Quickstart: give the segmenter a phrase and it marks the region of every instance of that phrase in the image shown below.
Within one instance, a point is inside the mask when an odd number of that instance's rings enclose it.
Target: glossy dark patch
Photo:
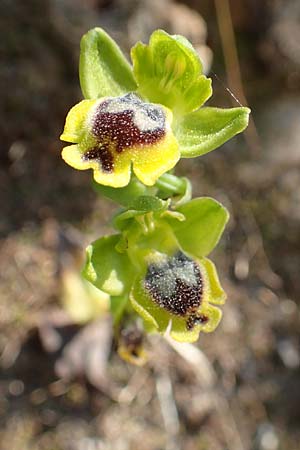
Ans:
[[[109,99],[100,104],[96,111],[93,121],[92,132],[99,142],[107,141],[114,142],[116,151],[120,153],[128,147],[154,144],[164,137],[165,133],[165,114],[163,109],[159,106],[142,102],[139,97],[132,93],[121,97]]]
[[[185,316],[195,313],[200,306],[203,292],[203,281],[198,264],[179,251],[175,256],[170,258],[165,262],[161,264],[153,264],[149,265],[145,280],[145,287],[151,295],[154,301],[161,307],[176,315]]]
[[[89,150],[84,154],[83,159],[86,161],[96,160],[100,163],[104,172],[110,173],[113,171],[114,167],[113,155],[111,153],[109,149],[109,145],[107,144],[101,144],[97,146],[96,146]]]

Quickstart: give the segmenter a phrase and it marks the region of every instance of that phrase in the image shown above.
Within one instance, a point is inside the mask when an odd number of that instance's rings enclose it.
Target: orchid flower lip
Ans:
[[[64,148],[62,154],[64,160],[73,167],[80,170],[93,169],[95,181],[100,184],[113,187],[124,187],[129,183],[132,171],[141,182],[148,187],[154,185],[158,178],[166,172],[174,167],[180,157],[178,144],[171,127],[173,116],[171,111],[162,105],[144,101],[134,91],[118,97],[106,97],[95,100],[84,100],[72,108],[67,117],[65,129],[61,137],[75,145]]]

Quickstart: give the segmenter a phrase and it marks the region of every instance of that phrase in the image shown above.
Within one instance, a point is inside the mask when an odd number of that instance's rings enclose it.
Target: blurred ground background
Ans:
[[[1,165],[0,170],[0,449],[8,450],[300,450],[300,355],[299,351],[300,237],[300,118],[300,3],[296,0],[230,0],[232,14],[228,14],[227,0],[187,0],[182,3],[164,0],[2,0],[0,4],[1,41],[0,92]],[[148,343],[150,362],[142,368],[131,367],[110,350],[109,321],[105,317],[98,323],[83,327],[70,323],[60,305],[67,285],[78,294],[76,274],[80,271],[81,251],[91,240],[109,230],[107,223],[114,207],[90,190],[90,173],[74,171],[61,161],[59,137],[67,110],[81,98],[77,72],[79,41],[82,34],[95,25],[102,26],[115,37],[126,53],[137,39],[146,40],[153,29],[160,27],[172,33],[184,33],[197,46],[208,68],[212,60],[214,95],[211,105],[231,106],[236,104],[226,87],[230,88],[244,105],[247,98],[254,120],[247,133],[232,140],[221,149],[204,157],[179,163],[178,173],[188,173],[193,182],[194,195],[209,195],[223,202],[231,211],[231,221],[220,246],[214,255],[228,298],[222,323],[213,335],[202,335],[197,345],[208,359],[201,361],[201,354],[189,355],[194,363],[189,363],[160,339],[153,339]]]

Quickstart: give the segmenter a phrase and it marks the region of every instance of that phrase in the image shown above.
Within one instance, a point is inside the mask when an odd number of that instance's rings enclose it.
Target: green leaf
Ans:
[[[214,108],[210,107],[206,107],[194,112],[186,115],[181,122],[176,124],[174,128],[174,132],[179,143],[180,147],[181,157],[191,158],[199,156],[209,152],[218,147],[237,134],[241,132],[247,127],[249,117],[250,109],[245,107],[226,109]]]
[[[186,252],[199,258],[205,256],[211,252],[218,242],[222,234],[229,217],[228,211],[218,202],[211,198],[205,197],[194,199],[177,208],[177,211],[185,216],[186,221],[179,221],[170,217],[166,216],[165,220],[169,222],[182,249]]]
[[[99,97],[112,96],[118,96],[130,91],[136,90],[136,84],[133,76],[132,69],[129,63],[114,40],[101,28],[94,28],[87,33],[82,37],[79,67],[80,84],[84,97],[90,99],[95,99]]]
[[[131,264],[126,254],[117,252],[115,248],[122,235],[112,235],[103,237],[89,245],[86,250],[87,260],[82,272],[83,276],[95,286],[110,295],[117,296],[124,294],[130,285],[133,271]]]
[[[131,52],[134,74],[138,84],[138,92],[152,102],[162,104],[173,110],[174,114],[181,115],[197,109],[210,97],[212,92],[211,85],[211,80],[205,77],[202,73],[202,65],[199,56],[190,43],[182,36],[172,36],[161,30],[157,30],[151,36],[149,45],[145,45],[140,42],[133,47]]]

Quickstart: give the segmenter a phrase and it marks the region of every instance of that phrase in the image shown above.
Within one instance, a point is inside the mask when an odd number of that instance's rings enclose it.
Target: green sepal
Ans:
[[[215,200],[208,197],[203,197],[194,199],[178,207],[176,211],[185,216],[185,220],[181,221],[177,220],[171,216],[165,216],[165,220],[169,222],[178,241],[182,249],[186,252],[199,258],[207,255],[211,252],[218,242],[222,234],[226,224],[229,218],[229,214],[225,207]]]
[[[95,99],[99,97],[112,96],[118,96],[130,91],[136,90],[136,85],[131,66],[116,43],[105,31],[100,28],[94,28],[84,35],[81,40],[79,70],[80,81],[82,92],[85,98],[90,99]]]
[[[199,57],[197,53],[190,43],[184,37],[174,35],[172,36],[161,30],[156,30],[151,36],[149,45],[145,45],[140,42],[133,47],[131,53],[134,74],[138,85],[138,92],[149,101],[162,104],[173,110],[175,115],[182,115],[195,110],[201,106],[212,94],[211,81],[202,74],[202,65]]]
[[[121,237],[121,235],[113,235],[100,238],[88,246],[86,250],[86,263],[82,271],[82,275],[95,286],[105,292],[112,296],[119,296],[124,294],[129,288],[133,274],[133,268],[126,254],[127,253],[119,253],[115,248]]]
[[[204,107],[197,111],[186,115],[174,128],[175,135],[179,143],[180,149],[181,157],[190,158],[199,156],[207,153],[215,149],[245,129],[248,124],[250,109],[245,107],[225,109],[208,107]]]

